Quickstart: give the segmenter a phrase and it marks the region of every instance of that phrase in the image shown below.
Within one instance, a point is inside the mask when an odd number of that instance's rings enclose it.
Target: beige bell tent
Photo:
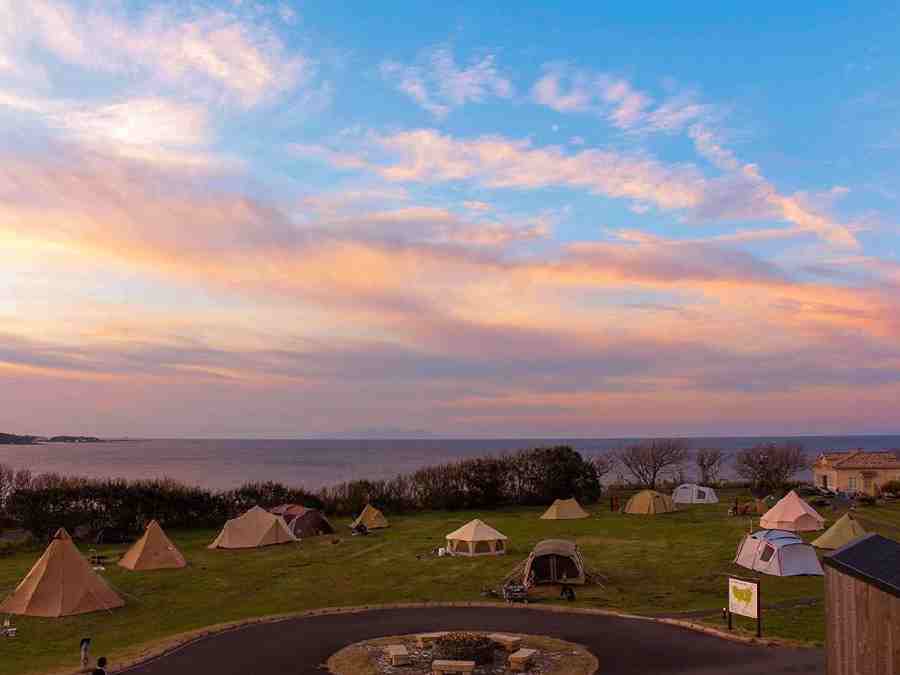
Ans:
[[[119,561],[118,565],[127,569],[135,571],[145,571],[163,569],[178,569],[186,566],[186,561],[180,552],[167,536],[157,521],[153,520],[148,525],[143,535],[125,554]]]
[[[576,499],[572,498],[563,500],[559,499],[555,500],[552,505],[548,508],[540,518],[549,520],[564,519],[578,519],[590,517],[589,515],[581,506]]]
[[[760,526],[765,529],[797,532],[821,530],[824,526],[824,518],[792,490],[763,515],[760,520]]]
[[[867,534],[866,530],[848,513],[835,522],[828,530],[812,542],[812,546],[822,549],[827,549],[831,550],[840,548]]]
[[[0,604],[0,615],[4,613],[54,618],[111,609],[124,606],[124,602],[91,567],[75,546],[65,529],[60,528],[43,554],[11,595]]]
[[[505,544],[507,537],[479,519],[475,519],[456,530],[446,535],[447,548],[451,555],[468,556],[491,555],[499,555],[505,553]]]
[[[557,539],[552,539],[539,542],[532,551],[525,564],[523,571],[523,581],[531,580],[535,585],[560,583],[578,585],[586,583],[585,566],[576,544],[570,541]]]
[[[644,490],[630,497],[624,508],[624,513],[630,514],[649,515],[655,515],[677,511],[677,507],[671,497],[652,490]]]
[[[369,530],[389,527],[388,521],[381,511],[369,504],[367,504],[359,516],[349,527],[353,528],[363,525]]]
[[[221,532],[208,548],[239,549],[260,547],[297,541],[282,517],[274,515],[258,506],[255,506],[239,517],[227,521]]]

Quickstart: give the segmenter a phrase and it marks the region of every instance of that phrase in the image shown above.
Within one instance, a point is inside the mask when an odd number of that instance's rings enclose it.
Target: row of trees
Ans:
[[[493,508],[505,505],[529,505],[546,504],[554,499],[574,497],[589,503],[598,500],[602,490],[596,464],[584,458],[568,445],[522,451],[497,457],[467,459],[423,468],[412,473],[381,481],[351,481],[324,489],[318,494],[328,508],[339,513],[356,513],[368,501],[393,511],[432,509]]]
[[[46,474],[35,476],[26,471],[15,472],[0,465],[0,514],[43,538],[60,526],[92,532],[108,527],[136,533],[149,519],[157,519],[166,527],[213,527],[257,504],[267,508],[282,503],[298,503],[340,515],[356,514],[369,502],[392,513],[418,509],[495,508],[499,506],[545,504],[554,499],[574,496],[587,503],[597,501],[602,491],[595,465],[568,446],[533,449],[499,457],[470,459],[433,466],[387,480],[345,482],[313,493],[272,482],[247,484],[235,490],[215,492],[169,480],[130,481],[109,479],[99,480]]]
[[[702,484],[716,484],[726,463],[726,454],[720,448],[701,448],[692,453],[687,443],[679,439],[655,439],[628,445],[618,451],[603,454],[593,460],[599,479],[621,466],[628,472],[637,486],[654,489],[664,480],[683,481],[685,468],[693,458],[699,479]],[[769,492],[779,489],[798,473],[809,466],[802,444],[796,443],[768,443],[737,451],[733,459],[734,472],[741,478],[750,483],[752,488],[761,492]]]

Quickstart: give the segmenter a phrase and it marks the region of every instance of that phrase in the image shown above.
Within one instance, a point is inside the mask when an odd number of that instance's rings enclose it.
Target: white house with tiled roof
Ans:
[[[813,466],[814,481],[817,486],[847,492],[863,492],[874,496],[883,484],[892,480],[900,480],[900,458],[897,453],[888,451],[876,452],[857,450],[838,452],[825,452],[819,455]]]

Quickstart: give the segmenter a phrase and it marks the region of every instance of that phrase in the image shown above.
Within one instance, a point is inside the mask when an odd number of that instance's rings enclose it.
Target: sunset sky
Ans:
[[[421,3],[259,2],[0,0],[0,431],[178,437],[294,437],[339,434],[490,436],[849,433],[900,431],[900,11],[896,3],[867,3],[864,13],[848,3]]]

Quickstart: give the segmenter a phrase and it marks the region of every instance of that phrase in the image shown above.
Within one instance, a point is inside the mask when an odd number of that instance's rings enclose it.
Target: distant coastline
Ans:
[[[262,482],[272,480],[313,490],[348,480],[389,478],[427,466],[460,459],[497,455],[540,446],[569,445],[588,457],[619,449],[636,438],[556,438],[465,439],[162,439],[132,438],[125,440],[108,438],[98,443],[38,443],[26,445],[0,444],[0,464],[37,473],[135,479],[168,477],[186,484],[221,490],[234,489],[249,481]],[[688,439],[692,448],[721,448],[729,459],[722,479],[731,480],[731,459],[738,450],[762,443],[801,442],[811,459],[820,452],[859,449],[875,451],[900,448],[900,434],[843,436],[693,437]]]
[[[98,437],[65,435],[46,437],[0,433],[0,445],[34,445],[46,443],[102,443],[107,441]]]

